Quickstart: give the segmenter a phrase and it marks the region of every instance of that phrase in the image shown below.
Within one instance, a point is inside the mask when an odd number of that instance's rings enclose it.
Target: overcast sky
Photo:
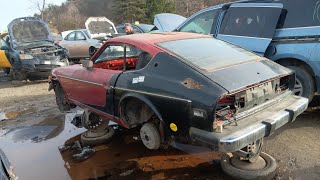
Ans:
[[[0,20],[0,31],[3,31],[7,29],[7,25],[14,19],[19,17],[32,16],[35,14],[33,13],[38,13],[33,3],[31,3],[37,0],[1,0]],[[50,3],[60,5],[61,3],[67,1],[65,0],[46,0]],[[43,0],[39,0],[37,1],[41,1]]]

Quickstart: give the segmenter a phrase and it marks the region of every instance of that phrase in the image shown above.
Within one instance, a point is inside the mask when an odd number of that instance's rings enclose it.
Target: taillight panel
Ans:
[[[236,115],[242,112],[242,114],[251,109],[257,106],[263,105],[263,104],[288,91],[292,90],[294,81],[294,74],[290,75],[277,78],[252,86],[247,87],[239,91],[220,97],[216,104],[215,113],[215,117],[213,126],[214,130],[222,128],[219,126],[227,125],[238,120],[244,117],[243,114],[240,118]]]

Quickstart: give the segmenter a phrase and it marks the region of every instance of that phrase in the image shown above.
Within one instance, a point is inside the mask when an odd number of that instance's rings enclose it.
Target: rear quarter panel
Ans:
[[[115,104],[118,105],[124,96],[129,94],[142,96],[154,106],[161,116],[160,118],[164,123],[165,128],[169,134],[179,135],[183,135],[187,134],[190,126],[192,126],[207,130],[211,130],[211,124],[213,119],[212,114],[213,106],[219,97],[226,92],[225,90],[192,68],[176,58],[165,53],[158,53],[145,68],[135,71],[128,71],[123,73],[119,78],[116,84],[115,93]],[[193,116],[192,108],[199,108],[206,111],[206,117],[202,119],[198,119]],[[169,124],[174,123],[179,127],[177,132],[170,131]],[[119,111],[116,111],[116,116],[119,116]],[[142,78],[137,82],[135,78]]]

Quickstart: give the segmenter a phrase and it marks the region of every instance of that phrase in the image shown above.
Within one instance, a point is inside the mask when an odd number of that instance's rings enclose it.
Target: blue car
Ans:
[[[47,24],[41,19],[34,17],[24,17],[15,19],[8,24],[8,35],[2,35],[0,41],[1,45],[0,54],[0,68],[3,68],[6,73],[12,72],[13,77],[18,80],[26,80],[29,76],[48,77],[51,72],[51,70],[55,68],[69,65],[68,56],[68,51],[60,46],[54,43],[51,33]]]
[[[222,4],[204,9],[194,14],[178,27],[175,31],[209,34],[217,38],[237,45],[261,55],[295,71],[296,77],[295,94],[306,97],[311,101],[315,94],[320,92],[320,45],[319,41],[320,33],[320,3],[316,0],[300,1],[302,0],[274,0],[272,1],[240,1],[232,3]]]

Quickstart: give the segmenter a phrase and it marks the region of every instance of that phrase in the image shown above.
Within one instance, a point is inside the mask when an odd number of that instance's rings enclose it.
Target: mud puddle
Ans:
[[[69,114],[53,117],[49,116],[42,122],[36,125],[16,128],[8,131],[0,138],[0,148],[3,150],[14,167],[15,172],[20,179],[49,179],[71,179],[65,167],[64,168],[65,163],[61,156],[57,147],[65,142],[66,139],[73,137],[84,131],[84,129],[80,129],[73,126],[70,122],[75,114]]]
[[[220,158],[217,153],[205,151],[197,153],[189,154],[173,148],[165,150],[152,151],[145,148],[141,142],[133,140],[131,135],[118,133],[110,143],[94,147],[96,153],[90,158],[82,162],[79,162],[72,159],[73,152],[68,150],[61,153],[62,157],[68,163],[68,172],[73,179],[227,179],[224,175],[220,173],[220,165],[214,162]],[[79,135],[65,142],[68,144],[79,139]]]
[[[95,153],[89,158],[83,161],[74,160],[75,149],[58,150],[62,145],[66,146],[72,144],[80,139],[79,134],[86,130],[81,128],[77,128],[70,123],[75,115],[75,113],[53,117],[49,116],[43,121],[37,125],[13,129],[7,132],[0,140],[0,147],[6,154],[14,166],[15,172],[20,179],[74,179],[78,180],[97,179],[226,179],[225,175],[221,174],[220,166],[217,162],[220,158],[218,153],[177,144],[174,145],[181,150],[170,147],[169,149],[154,151],[148,150],[143,146],[142,142],[134,140],[135,134],[117,129],[115,137],[109,143],[94,147]]]
[[[23,115],[32,114],[37,112],[35,108],[30,108],[20,111],[15,111],[5,112],[7,113],[3,112],[0,112],[0,121],[6,120],[9,119],[13,119]]]

